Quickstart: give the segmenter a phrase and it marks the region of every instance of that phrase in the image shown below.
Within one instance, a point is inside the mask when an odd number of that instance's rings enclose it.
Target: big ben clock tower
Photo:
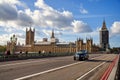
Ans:
[[[102,27],[100,31],[100,44],[101,50],[102,48],[105,52],[108,48],[109,50],[109,31],[107,29],[106,24],[104,19]]]

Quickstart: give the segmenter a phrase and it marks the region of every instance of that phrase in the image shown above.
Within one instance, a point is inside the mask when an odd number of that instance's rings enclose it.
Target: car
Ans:
[[[88,60],[89,57],[88,52],[87,50],[81,50],[77,52],[76,52],[74,56],[74,60]]]

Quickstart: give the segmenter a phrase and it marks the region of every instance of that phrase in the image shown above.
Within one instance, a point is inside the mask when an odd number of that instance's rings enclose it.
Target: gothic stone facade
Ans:
[[[51,40],[52,41],[48,41],[47,38],[44,38],[43,41],[39,42],[34,42],[35,30],[36,29],[32,30],[31,27],[28,31],[26,28],[26,42],[25,40],[26,44],[24,45],[15,45],[15,52],[20,52],[20,51],[24,52],[28,51],[29,52],[43,52],[50,53],[48,52],[55,53],[69,53],[67,52],[71,53],[75,53],[77,51],[82,50],[86,50],[90,53],[98,51],[99,48],[94,45],[93,44],[93,40],[91,39],[86,39],[86,43],[83,42],[83,39],[78,39],[74,42],[65,43],[57,41],[59,40],[57,39],[56,39],[54,35],[54,31],[52,31]],[[7,45],[7,50],[11,50],[11,42],[8,42]]]

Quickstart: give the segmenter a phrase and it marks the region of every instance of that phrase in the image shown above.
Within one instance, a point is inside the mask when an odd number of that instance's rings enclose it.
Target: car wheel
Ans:
[[[79,62],[80,61],[84,59],[79,58]]]
[[[88,58],[85,59],[88,60]]]
[[[81,59],[84,60],[85,60],[85,58]]]
[[[74,59],[75,60],[76,60],[75,56]]]

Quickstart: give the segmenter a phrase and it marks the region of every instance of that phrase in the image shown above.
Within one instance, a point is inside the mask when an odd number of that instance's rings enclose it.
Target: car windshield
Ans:
[[[81,50],[76,53],[77,54],[84,54],[88,52],[85,50]]]

